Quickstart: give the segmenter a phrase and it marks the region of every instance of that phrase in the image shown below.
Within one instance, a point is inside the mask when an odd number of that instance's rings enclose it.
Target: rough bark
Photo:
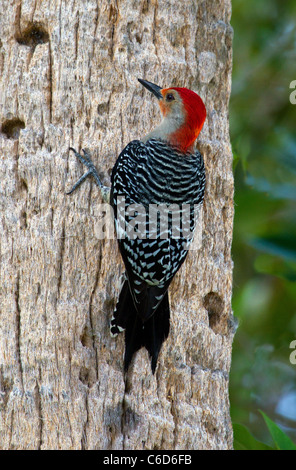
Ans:
[[[232,156],[229,140],[228,111],[231,77],[231,1],[165,0],[71,0],[66,2],[61,0],[2,0],[0,4],[0,251],[0,449],[228,449],[233,445],[229,411],[228,387],[233,327],[231,304],[232,265],[231,250],[233,206]],[[139,351],[126,380],[123,375],[124,338],[111,339],[109,332],[109,323],[119,290],[119,279],[123,268],[115,240],[99,240],[96,236],[100,199],[96,186],[90,180],[70,198],[64,194],[85,170],[67,148],[89,148],[106,184],[117,155],[128,142],[148,132],[160,119],[157,103],[137,82],[138,76],[163,86],[185,86],[198,92],[205,101],[208,116],[197,145],[205,157],[207,177],[200,250],[192,250],[170,289],[172,315],[170,336],[162,349],[156,374],[152,375],[146,350]]]

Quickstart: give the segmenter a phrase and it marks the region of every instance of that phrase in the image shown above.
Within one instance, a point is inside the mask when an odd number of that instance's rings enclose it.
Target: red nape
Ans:
[[[185,153],[193,144],[200,132],[203,126],[204,122],[206,118],[206,109],[204,104],[202,100],[199,95],[192,91],[186,88],[172,87],[172,89],[176,90],[179,94],[183,101],[184,106],[186,114],[186,119],[183,125],[176,131],[172,134],[171,138],[171,142],[179,147],[181,151]]]

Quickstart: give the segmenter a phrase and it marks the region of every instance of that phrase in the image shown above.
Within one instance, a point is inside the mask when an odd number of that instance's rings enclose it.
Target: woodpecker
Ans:
[[[113,168],[111,176],[111,189],[103,186],[88,153],[84,150],[82,155],[70,148],[88,169],[67,194],[71,194],[90,174],[94,177],[104,200],[110,202],[114,212],[115,228],[117,235],[119,248],[126,270],[124,281],[110,325],[112,337],[125,330],[125,346],[124,369],[126,373],[134,354],[142,347],[146,348],[150,356],[152,373],[155,373],[157,361],[162,344],[169,335],[170,313],[168,290],[170,283],[186,258],[196,224],[196,211],[203,202],[205,186],[205,170],[202,156],[199,151],[194,150],[194,144],[203,126],[206,116],[205,106],[199,95],[189,89],[178,87],[162,88],[146,80],[138,79],[141,84],[156,96],[163,118],[160,124],[140,140],[132,140],[120,154]],[[149,216],[154,213],[154,224]]]

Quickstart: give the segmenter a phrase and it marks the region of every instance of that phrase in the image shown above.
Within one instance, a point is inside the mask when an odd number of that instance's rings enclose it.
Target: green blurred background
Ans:
[[[290,343],[296,339],[296,105],[290,104],[290,83],[296,79],[296,0],[233,0],[232,24],[234,31],[233,85],[230,106],[230,120],[231,138],[234,156],[235,194],[235,216],[233,249],[234,271],[233,310],[240,323],[234,342],[230,392],[232,421],[245,425],[259,439],[268,443],[271,439],[258,409],[262,410],[281,427],[296,443],[296,365],[290,364]]]

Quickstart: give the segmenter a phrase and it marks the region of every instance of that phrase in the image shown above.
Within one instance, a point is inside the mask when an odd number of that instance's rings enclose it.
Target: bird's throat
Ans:
[[[193,149],[194,143],[201,129],[194,129],[180,119],[172,119],[165,117],[162,121],[160,125],[153,130],[142,139],[143,142],[147,142],[148,140],[153,138],[168,142],[171,145],[178,148],[181,153],[185,153]]]

